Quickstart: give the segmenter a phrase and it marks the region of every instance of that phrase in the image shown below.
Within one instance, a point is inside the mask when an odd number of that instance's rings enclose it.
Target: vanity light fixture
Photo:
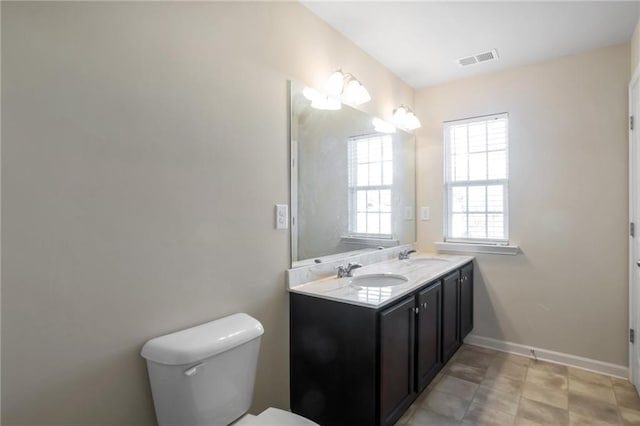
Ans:
[[[329,78],[326,83],[324,88],[330,95],[339,96],[346,102],[353,105],[360,105],[369,101],[371,97],[366,88],[350,73],[345,73],[341,70],[336,70]]]
[[[378,118],[373,118],[372,122],[375,131],[380,133],[391,134],[396,132],[396,127],[389,123],[383,120]]]
[[[311,101],[311,107],[315,109],[322,110],[340,110],[342,105],[340,100],[332,98],[326,95],[321,93],[314,89],[306,86],[303,90],[303,94],[305,98]]]
[[[407,107],[403,105],[401,105],[393,111],[393,120],[396,125],[405,129],[409,130],[413,130],[421,127],[421,123],[413,111]]]

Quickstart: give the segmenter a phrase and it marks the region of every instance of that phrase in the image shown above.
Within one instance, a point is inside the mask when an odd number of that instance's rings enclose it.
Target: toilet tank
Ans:
[[[140,354],[146,359],[156,415],[159,425],[227,425],[246,413],[251,405],[261,336],[264,331],[260,322],[245,313],[239,313],[187,329],[152,339],[145,343]]]

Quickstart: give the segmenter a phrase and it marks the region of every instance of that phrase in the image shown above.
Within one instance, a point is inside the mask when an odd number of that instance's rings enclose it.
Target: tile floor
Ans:
[[[640,425],[640,399],[634,388],[628,381],[573,368],[467,345],[463,345],[433,381],[396,424],[397,426],[448,425],[621,425]]]

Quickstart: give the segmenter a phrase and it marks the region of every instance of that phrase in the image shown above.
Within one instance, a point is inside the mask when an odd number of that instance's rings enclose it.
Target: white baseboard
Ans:
[[[578,368],[621,378],[628,379],[628,367],[609,363],[564,353],[556,352],[548,350],[480,336],[474,335],[468,335],[463,342],[473,345],[532,358],[531,350],[534,349],[537,359]]]

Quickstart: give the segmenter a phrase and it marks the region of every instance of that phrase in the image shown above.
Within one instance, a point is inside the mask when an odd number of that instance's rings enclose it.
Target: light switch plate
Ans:
[[[280,204],[275,204],[275,217],[276,229],[288,229],[289,224],[288,215],[288,205]]]
[[[404,220],[412,220],[413,218],[413,207],[411,206],[405,206],[404,211]]]
[[[421,207],[421,220],[424,221],[429,221],[430,219],[430,207],[426,207],[425,206]]]

